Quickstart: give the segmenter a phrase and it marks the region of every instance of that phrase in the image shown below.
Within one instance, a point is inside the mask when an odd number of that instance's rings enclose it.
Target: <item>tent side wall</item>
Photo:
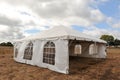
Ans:
[[[106,44],[96,43],[96,46],[93,47],[92,52],[90,50],[90,45],[92,44],[83,43],[85,44],[81,44],[82,46],[82,55],[81,53],[80,57],[84,57],[95,58],[106,58],[106,51],[105,53],[106,49]]]
[[[72,56],[78,56],[82,57],[95,58],[106,58],[106,51],[105,53],[106,49],[106,44],[102,43],[95,43],[86,41],[85,43],[85,41],[81,41],[77,40],[78,41],[73,41],[73,43],[70,43],[69,51],[69,55]],[[81,46],[78,54],[75,53],[75,47],[76,45],[80,45]]]
[[[27,45],[30,41],[25,41],[21,43],[23,44],[16,43],[17,46],[14,47],[14,53],[15,55],[15,51],[16,47],[18,49],[18,53],[17,57],[14,56],[15,61],[22,63],[30,64],[31,65],[35,65],[41,67],[47,68],[52,70],[55,71],[62,73],[68,74],[69,72],[68,73],[69,65],[69,61],[68,46],[68,40],[56,39],[58,40],[37,40],[31,41],[33,44],[33,51],[32,60],[29,60],[23,59],[24,55],[24,52]],[[46,63],[43,62],[43,55],[44,45],[49,41],[50,41],[54,43],[55,45],[55,64],[53,65]]]

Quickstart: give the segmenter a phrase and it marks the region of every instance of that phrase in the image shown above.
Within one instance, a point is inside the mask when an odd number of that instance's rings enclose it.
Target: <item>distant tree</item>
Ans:
[[[14,45],[10,42],[7,42],[6,45],[8,46],[12,46]]]
[[[0,46],[12,46],[14,45],[10,42],[6,42],[8,43],[2,42],[4,43],[0,43]]]
[[[0,44],[0,46],[6,46],[6,43],[4,42]]]
[[[115,39],[114,42],[114,43],[115,46],[119,46],[120,44],[120,40],[119,39]]]
[[[111,35],[103,35],[99,38],[106,41],[108,45],[114,45],[114,37]]]
[[[114,41],[114,37],[111,35],[103,35],[99,38],[108,42],[113,42]]]

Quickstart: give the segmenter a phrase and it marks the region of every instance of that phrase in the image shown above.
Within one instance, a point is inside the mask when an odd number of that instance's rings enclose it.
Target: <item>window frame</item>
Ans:
[[[80,55],[79,54],[81,55],[82,53],[82,45],[80,44],[76,44],[74,47],[74,54]],[[78,49],[80,50],[77,50]]]
[[[43,50],[43,63],[50,64],[51,65],[55,65],[55,51],[56,53],[55,48],[55,44],[53,42],[49,41],[45,43]]]
[[[24,54],[23,59],[30,60],[32,60],[33,52],[33,43],[31,42],[29,42],[26,47],[24,51]]]
[[[93,44],[90,44],[89,49],[89,53],[90,55],[94,55],[98,53],[98,44],[97,46],[94,42]]]

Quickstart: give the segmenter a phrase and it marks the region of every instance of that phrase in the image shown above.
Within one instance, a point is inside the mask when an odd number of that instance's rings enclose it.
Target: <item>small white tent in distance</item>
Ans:
[[[82,57],[100,58],[106,58],[106,51],[105,53],[106,47],[106,42],[102,40],[95,38],[92,37],[79,32],[67,27],[61,26],[57,27],[54,27],[48,30],[43,31],[38,34],[38,35],[30,37],[20,40],[16,41],[14,45],[14,60],[18,62],[23,63],[34,65],[41,67],[48,68],[48,69],[62,73],[68,74],[69,72],[69,56],[74,56],[76,55]]]

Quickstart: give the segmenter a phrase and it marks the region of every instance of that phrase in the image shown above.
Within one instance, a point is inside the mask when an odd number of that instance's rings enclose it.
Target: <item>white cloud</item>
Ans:
[[[77,24],[85,26],[89,26],[93,25],[93,24],[104,20],[104,15],[97,9],[95,9],[88,5],[92,4],[92,0],[83,0],[85,1],[79,0],[70,1],[68,0],[53,0],[55,1],[50,2],[52,1],[47,2],[46,6],[43,7],[41,4],[45,4],[45,2],[43,3],[39,3],[39,2],[35,5],[39,5],[37,6],[33,8],[32,8],[39,16],[47,19],[52,18],[51,20],[54,22],[55,20],[57,24],[71,24],[69,25],[74,24],[74,22]]]
[[[116,28],[120,28],[120,22],[113,24],[112,26]]]
[[[97,8],[93,6],[97,4],[97,2],[106,2],[109,0],[99,0],[101,1],[95,0],[58,0],[21,0],[0,0],[0,25],[4,26],[8,26],[6,28],[2,30],[4,34],[1,33],[0,36],[8,36],[10,37],[4,39],[13,39],[22,38],[25,36],[31,35],[29,33],[25,33],[26,30],[33,29],[44,30],[47,28],[43,26],[50,26],[61,25],[61,24],[66,26],[75,25],[73,24],[78,25],[86,27],[94,26],[94,24],[105,21],[106,19],[105,15]],[[90,33],[94,35],[94,36],[98,36],[93,34],[96,32],[99,34],[97,35],[99,35],[104,32],[107,32],[104,30],[94,29],[97,31],[90,32],[92,31],[87,31]],[[8,31],[8,32],[6,31],[7,29]],[[85,32],[88,30],[84,31]],[[10,32],[12,33],[7,33]],[[1,38],[0,40],[2,40]]]
[[[75,24],[70,22],[75,22],[75,21],[71,19],[76,19],[79,21],[76,21],[77,24],[82,25],[84,21],[84,25],[86,21],[88,24],[89,25],[85,25],[83,26],[88,26],[93,25],[93,24],[101,21],[104,20],[104,16],[99,10],[94,8],[90,6],[91,4],[94,5],[93,2],[93,0],[83,0],[85,1],[79,0],[75,0],[71,1],[67,0],[37,0],[33,1],[33,0],[32,1],[26,0],[21,3],[21,1],[17,0],[15,0],[13,3],[13,0],[5,0],[8,2],[15,5],[17,7],[21,7],[21,5],[24,6],[22,9],[23,11],[27,10],[27,12],[30,12],[30,10],[24,9],[24,7],[28,6],[27,7],[28,9],[32,9],[31,10],[31,13],[35,13],[31,15],[37,15],[37,17],[41,20],[46,19],[45,25],[47,23],[49,23],[48,19],[52,20],[52,22],[56,21],[55,24],[58,23],[56,24],[61,24],[65,25],[60,21],[66,21],[63,23],[68,24]],[[24,20],[25,22],[30,20],[27,20],[29,19],[27,16],[27,18],[24,16],[25,17]],[[20,16],[22,15],[18,15],[21,17],[18,17],[23,19],[24,18]],[[71,17],[73,18],[68,18]]]
[[[107,20],[107,22],[111,27],[116,28],[120,28],[120,20],[113,19],[112,17],[108,17]]]
[[[8,29],[9,27],[4,25],[0,25],[0,32],[8,31]]]
[[[83,33],[89,35],[90,35],[94,37],[100,38],[102,34],[103,36],[105,34],[109,35],[113,35],[115,37],[113,38],[117,38],[120,39],[120,35],[119,32],[120,34],[119,30],[107,29],[108,30],[104,29],[100,29],[96,27],[92,27],[92,28],[84,30]]]
[[[105,34],[109,34],[109,31],[105,29],[100,29],[96,27],[92,27],[92,28],[87,29],[82,32],[88,35],[92,35],[91,36],[100,38],[101,35]]]

